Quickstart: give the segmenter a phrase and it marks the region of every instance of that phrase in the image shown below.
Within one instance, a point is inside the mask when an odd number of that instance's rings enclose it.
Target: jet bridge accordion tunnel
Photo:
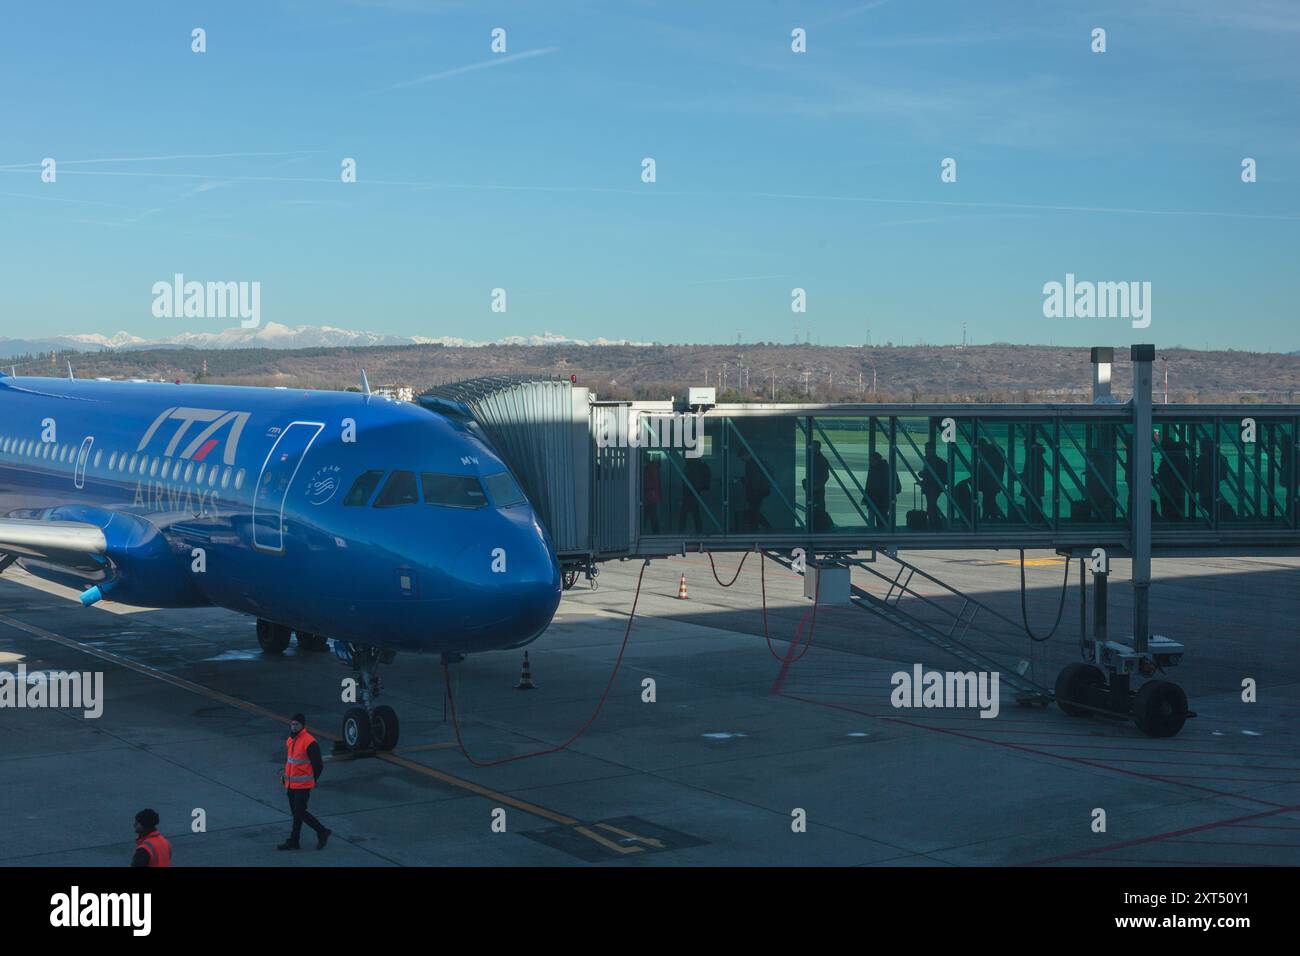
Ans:
[[[1300,548],[1300,412],[1295,405],[1154,405],[1150,399],[1154,346],[1132,346],[1133,398],[1120,404],[1110,396],[1111,348],[1092,349],[1093,402],[1069,404],[742,404],[691,407],[684,401],[606,402],[569,380],[487,377],[435,388],[418,399],[431,410],[472,421],[509,464],[548,529],[571,587],[580,572],[594,578],[600,562],[619,558],[665,556],[693,551],[768,551],[844,557],[860,550],[1046,548],[1082,560],[1098,550],[1132,556],[1135,604],[1131,635],[1125,642],[1106,634],[1106,575],[1094,567],[1095,630],[1085,644],[1085,662],[1067,667],[1056,683],[1056,699],[1067,713],[1130,717],[1153,736],[1176,734],[1190,712],[1178,686],[1154,678],[1134,692],[1132,678],[1152,676],[1182,658],[1183,645],[1150,633],[1147,610],[1152,550],[1252,552]]]

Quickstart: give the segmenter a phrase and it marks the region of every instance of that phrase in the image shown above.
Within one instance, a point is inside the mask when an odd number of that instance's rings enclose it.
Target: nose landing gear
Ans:
[[[396,747],[400,730],[398,718],[394,709],[386,705],[374,706],[374,700],[381,692],[382,687],[378,674],[378,665],[391,663],[395,656],[394,652],[363,645],[348,645],[345,659],[350,663],[356,675],[359,705],[349,708],[343,716],[341,735],[344,747],[355,754],[379,751],[391,751]]]

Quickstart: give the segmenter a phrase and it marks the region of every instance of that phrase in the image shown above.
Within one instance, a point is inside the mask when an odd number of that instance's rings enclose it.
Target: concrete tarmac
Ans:
[[[329,753],[342,713],[340,682],[352,672],[330,653],[260,654],[252,620],[221,610],[132,612],[105,603],[90,610],[12,567],[0,580],[0,670],[103,672],[105,701],[98,719],[70,709],[0,709],[0,865],[121,866],[131,858],[133,813],[146,805],[159,810],[178,866],[562,865],[1285,865],[1300,865],[1300,558],[1157,558],[1152,591],[1152,630],[1187,643],[1186,659],[1166,676],[1184,686],[1197,715],[1174,739],[1149,739],[1129,721],[1068,717],[1057,708],[1018,708],[1005,687],[997,717],[984,720],[974,709],[892,707],[892,674],[913,669],[967,670],[938,648],[853,605],[819,605],[815,626],[798,575],[751,554],[733,588],[718,587],[703,554],[654,562],[647,569],[625,656],[597,717],[566,750],[492,766],[472,765],[456,745],[438,659],[404,654],[383,671],[383,702],[397,708],[403,732],[396,753],[353,760]],[[641,563],[604,565],[595,591],[583,580],[567,594],[552,628],[528,649],[536,690],[519,692],[520,652],[472,656],[451,674],[465,747],[480,763],[555,747],[592,719],[623,640]],[[1020,626],[1019,570],[1014,552],[914,552],[906,558],[1009,619],[981,611],[965,638],[980,653],[1051,688],[1059,669],[1079,656],[1078,571],[1072,567],[1060,626],[1048,642],[1031,645]],[[290,819],[279,781],[288,714],[303,710],[328,759],[310,809],[336,833],[325,851],[276,852]],[[1036,634],[1050,630],[1059,606],[1062,561],[1038,552],[1027,569],[1027,612]],[[946,628],[961,600],[927,582],[899,606]],[[1124,561],[1112,573],[1110,634],[1126,638],[1131,614]],[[887,584],[857,569],[853,581],[883,597]],[[717,572],[728,582],[741,556],[720,555]],[[1256,702],[1241,700],[1246,679],[1256,682]],[[676,599],[681,573],[687,574],[689,600]]]

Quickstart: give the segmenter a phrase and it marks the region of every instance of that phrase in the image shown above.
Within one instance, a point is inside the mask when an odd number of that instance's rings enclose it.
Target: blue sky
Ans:
[[[965,321],[972,341],[1300,349],[1296,288],[1300,233],[1300,6],[1288,0],[1125,0],[1121,2],[564,2],[481,3],[361,0],[103,4],[16,5],[0,35],[0,72],[6,92],[0,151],[0,337],[126,330],[147,338],[234,325],[217,319],[155,319],[150,287],[178,272],[198,281],[260,281],[263,321],[478,339],[542,333],[671,342],[793,340],[796,328],[824,344],[955,342]],[[1044,319],[1042,285],[1069,274],[1088,280],[1152,282],[1152,327],[1138,331],[1123,319]],[[1258,183],[1240,182],[1242,157],[1258,161]],[[791,313],[790,290],[807,289],[808,313]],[[342,158],[357,159],[358,183],[340,182]],[[40,182],[42,158],[59,161],[57,183]],[[957,159],[957,183],[939,182],[943,158]],[[507,289],[507,313],[489,310],[492,288]],[[190,52],[192,28],[207,30],[207,53]],[[790,51],[792,28],[806,28],[808,52]],[[490,52],[492,28],[506,29],[507,53]],[[1092,28],[1106,28],[1107,52],[1090,52]],[[641,183],[641,160],[656,159],[657,183]]]

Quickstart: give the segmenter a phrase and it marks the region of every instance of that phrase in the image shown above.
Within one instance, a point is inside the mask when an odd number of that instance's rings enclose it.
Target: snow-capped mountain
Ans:
[[[207,349],[271,348],[284,349],[419,345],[438,344],[447,346],[474,347],[490,345],[557,346],[643,345],[647,343],[599,338],[591,340],[578,339],[547,331],[540,335],[503,337],[495,340],[474,340],[456,336],[399,336],[323,326],[290,326],[268,323],[256,329],[233,328],[215,332],[190,332],[148,339],[123,332],[110,336],[93,333],[70,334],[34,339],[0,339],[0,357],[54,351],[92,351],[104,349],[133,350],[164,347]]]

